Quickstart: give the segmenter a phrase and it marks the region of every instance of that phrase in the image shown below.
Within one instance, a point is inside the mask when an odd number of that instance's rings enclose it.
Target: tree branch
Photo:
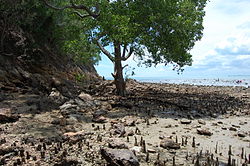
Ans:
[[[63,7],[56,7],[50,4],[45,0],[41,0],[45,3],[45,5],[53,9],[58,10],[73,9],[78,9],[86,11],[88,14],[88,16],[90,16],[94,18],[96,18],[100,15],[99,6],[97,5],[96,7],[97,11],[93,12],[86,6],[84,5],[77,5],[73,3],[73,0],[70,0],[71,5],[67,5]],[[77,15],[81,17],[82,16],[78,11],[78,14]],[[82,17],[85,18],[85,17],[86,16]]]
[[[86,14],[87,15],[82,15],[80,12],[76,11],[72,12],[78,16],[83,19],[87,17],[90,17],[92,15]]]
[[[123,66],[122,69],[122,70],[127,67],[128,67],[128,64],[127,64]]]
[[[110,52],[105,49],[97,39],[96,41],[98,46],[105,55],[113,62],[114,62],[114,58],[110,53]]]
[[[127,44],[125,44],[124,47],[123,51],[122,58],[125,58],[125,54],[127,50]]]
[[[122,60],[125,61],[130,58],[134,51],[134,48],[132,47],[130,47],[130,50],[128,54],[127,55],[127,56],[122,57]]]

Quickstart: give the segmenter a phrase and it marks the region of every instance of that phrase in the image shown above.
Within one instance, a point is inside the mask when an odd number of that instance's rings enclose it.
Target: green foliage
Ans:
[[[75,76],[75,80],[78,82],[83,82],[85,79],[85,75],[80,73],[76,73]]]
[[[185,65],[191,65],[192,61],[191,55],[189,52],[193,47],[196,41],[200,40],[202,36],[202,32],[203,28],[202,24],[205,13],[204,10],[207,0],[139,0],[135,1],[131,0],[118,0],[107,3],[106,1],[102,2],[101,15],[96,22],[95,31],[97,36],[104,32],[105,36],[102,37],[102,44],[105,46],[111,45],[117,40],[122,46],[127,45],[134,48],[134,53],[142,63],[150,67],[152,64],[156,65],[160,63],[170,64],[174,64],[176,69],[180,69]]]
[[[29,48],[35,48],[47,46],[51,47],[57,51],[71,55],[77,62],[95,64],[100,60],[99,51],[95,45],[90,43],[89,35],[86,30],[88,29],[81,19],[80,21],[77,16],[68,10],[64,12],[58,12],[52,9],[46,7],[43,2],[35,0],[12,0],[10,1],[5,1],[1,2],[0,11],[0,21],[1,27],[8,27],[8,31],[14,30],[19,27],[30,37]],[[67,4],[66,2],[60,1],[56,1],[61,5]],[[6,28],[2,30],[0,27],[0,32],[6,31],[7,32]]]
[[[206,4],[207,0],[138,0],[114,0],[110,1],[104,0],[100,0],[96,1],[92,0],[75,0],[74,3],[78,5],[82,4],[89,7],[93,12],[98,3],[100,10],[100,16],[96,18],[89,17],[82,20],[76,18],[77,16],[71,13],[76,11],[86,15],[86,11],[73,9],[67,9],[66,12],[58,12],[69,15],[66,18],[64,26],[69,30],[74,29],[71,34],[66,32],[67,37],[77,36],[76,32],[81,35],[82,39],[86,38],[90,41],[98,38],[103,46],[113,46],[114,42],[119,43],[120,46],[133,48],[134,54],[142,62],[139,64],[144,64],[148,66],[155,65],[160,63],[169,64],[174,64],[176,69],[180,69],[185,65],[191,65],[192,61],[192,57],[189,52],[193,47],[196,41],[200,40],[202,36],[202,32],[203,28],[202,24],[205,13],[204,8]],[[73,40],[69,40],[64,46],[69,52],[74,52],[73,47],[77,52],[81,47],[77,43],[82,41],[78,38]],[[63,6],[70,3],[65,0],[62,1],[54,0],[49,2],[58,6]],[[86,49],[90,51],[97,50],[95,46],[92,45]],[[79,32],[79,26],[83,31]],[[92,54],[86,54],[90,56]]]

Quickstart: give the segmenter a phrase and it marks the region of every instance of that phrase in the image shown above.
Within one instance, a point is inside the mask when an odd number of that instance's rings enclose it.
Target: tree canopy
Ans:
[[[204,13],[205,15],[204,8],[207,0],[153,0],[139,0],[135,1],[129,0],[118,0],[109,2],[105,1],[102,5],[100,15],[97,21],[94,20],[94,29],[93,38],[99,38],[102,45],[103,46],[113,45],[116,40],[125,50],[129,48],[133,53],[134,56],[136,56],[146,64],[149,65],[163,63],[167,64],[170,63],[175,63],[180,67],[191,64],[191,56],[189,51],[194,45],[197,40],[201,39],[203,27],[202,24]],[[125,61],[128,57],[123,57]]]
[[[200,40],[202,36],[203,25],[202,24],[205,13],[204,8],[208,0],[121,0],[100,0],[96,1],[92,0],[70,0],[70,2],[64,0],[59,2],[57,0],[49,1],[43,0],[48,7],[58,10],[64,10],[77,16],[76,20],[82,19],[84,26],[82,33],[88,36],[87,38],[98,46],[101,51],[114,63],[114,71],[113,75],[118,93],[118,94],[123,95],[125,94],[125,84],[122,71],[124,67],[121,63],[121,61],[126,61],[129,57],[133,56],[140,60],[140,64],[144,64],[148,66],[155,65],[162,63],[166,65],[169,64],[173,64],[175,69],[182,70],[183,65],[191,65],[192,61],[192,57],[190,51],[193,47],[196,41]],[[107,47],[113,47],[113,51],[108,51]]]

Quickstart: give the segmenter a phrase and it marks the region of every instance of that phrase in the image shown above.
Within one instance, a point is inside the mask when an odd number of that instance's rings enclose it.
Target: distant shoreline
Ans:
[[[136,80],[140,82],[151,83],[158,83],[175,84],[184,84],[188,85],[205,86],[227,86],[232,87],[236,86],[249,87],[250,85],[250,79],[218,79],[211,79],[205,78],[203,79],[164,79],[160,80],[150,79],[138,79]]]
[[[238,86],[246,87],[250,87],[250,74],[249,77],[246,75],[229,75],[227,76],[219,78],[221,77],[189,77],[191,78],[184,77],[176,78],[178,77],[173,78],[169,77],[170,78],[164,77],[132,77],[128,79],[131,79],[136,80],[136,81],[144,83],[159,83],[164,84],[162,83],[171,84],[184,84],[188,85],[205,86],[223,86],[221,87],[227,86],[231,87]],[[109,77],[105,78],[108,80],[113,80],[113,78]]]

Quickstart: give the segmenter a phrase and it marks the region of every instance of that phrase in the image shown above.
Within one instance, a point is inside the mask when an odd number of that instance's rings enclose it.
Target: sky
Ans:
[[[193,56],[193,62],[192,66],[186,66],[184,72],[181,74],[177,74],[177,72],[172,70],[171,66],[158,65],[157,67],[145,68],[147,67],[137,67],[137,63],[131,58],[123,64],[127,64],[131,67],[125,68],[125,75],[127,75],[131,78],[154,77],[169,78],[181,78],[185,77],[192,78],[217,78],[238,75],[244,75],[249,77],[250,73],[250,0],[210,0],[205,9],[206,13],[203,24],[204,28],[203,34],[203,38],[197,42],[191,52]],[[107,78],[111,77],[111,73],[113,72],[113,65],[103,54],[102,59],[96,67],[98,74]],[[135,73],[133,77],[130,76],[133,68]]]

